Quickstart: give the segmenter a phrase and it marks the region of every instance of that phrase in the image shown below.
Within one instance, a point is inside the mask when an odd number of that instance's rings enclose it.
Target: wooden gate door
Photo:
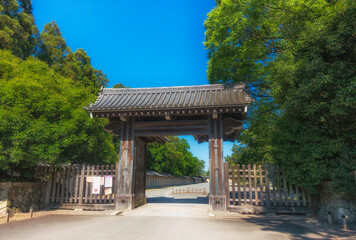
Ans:
[[[136,142],[135,147],[135,155],[134,160],[135,158],[134,171],[134,189],[135,203],[135,207],[137,207],[144,204],[145,202],[146,177],[146,143],[142,140],[140,138],[136,138],[135,141]]]
[[[311,205],[311,199],[309,195],[304,189],[293,184],[288,181],[278,165],[269,164],[265,163],[264,165],[230,165],[225,162],[225,168],[226,176],[225,185],[228,209],[233,211],[246,212],[264,212],[272,210],[279,212],[304,212],[308,210]]]

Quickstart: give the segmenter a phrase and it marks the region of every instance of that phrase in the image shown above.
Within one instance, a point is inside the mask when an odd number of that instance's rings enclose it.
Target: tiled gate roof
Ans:
[[[173,110],[196,109],[205,109],[225,107],[235,107],[249,104],[251,100],[249,96],[245,91],[245,84],[237,83],[239,84],[218,84],[195,86],[166,87],[148,88],[109,88],[103,89],[95,103],[86,108],[90,112],[119,112],[148,111],[158,110],[162,111]]]

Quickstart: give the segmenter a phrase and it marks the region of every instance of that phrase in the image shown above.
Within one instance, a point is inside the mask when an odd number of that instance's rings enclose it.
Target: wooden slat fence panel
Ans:
[[[238,191],[238,200],[240,204],[241,202],[241,188],[240,184],[241,184],[240,166],[238,164],[237,169],[237,175]]]
[[[235,180],[235,169],[233,165],[231,169],[232,181],[232,193],[233,203],[235,206],[236,202],[236,195]]]
[[[278,165],[274,165],[266,163],[263,165],[231,165],[225,164],[225,167],[229,168],[226,172],[229,177],[229,181],[225,181],[227,185],[226,188],[230,190],[227,196],[228,202],[230,207],[248,204],[248,205],[272,207],[309,207],[311,204],[308,193],[304,189],[289,182],[281,170]]]
[[[255,205],[257,205],[260,203],[258,202],[259,198],[258,196],[257,181],[258,177],[257,176],[256,166],[254,163],[253,168],[253,172],[254,186],[254,190],[255,198],[254,196],[255,201]]]
[[[78,199],[78,203],[81,205],[83,202],[83,192],[85,188],[84,185],[85,184],[84,180],[86,168],[88,166],[84,165],[83,165],[80,171],[80,178],[78,175],[79,179],[79,186]],[[79,172],[78,173],[79,175]]]
[[[270,205],[270,173],[267,162],[265,165],[265,182],[266,186],[265,184],[266,192],[266,201],[267,203],[266,204],[268,208]]]
[[[93,178],[91,182],[89,182],[88,187],[89,196],[88,199],[88,203],[92,203],[93,197],[92,191],[93,185]],[[90,167],[90,171],[88,175],[91,177],[93,177],[95,174],[95,165],[91,165]]]
[[[251,169],[249,164],[248,167],[248,180],[249,196],[249,203],[252,204],[252,187],[251,180],[252,182],[251,175]]]
[[[282,191],[281,178],[280,174],[281,176],[280,170],[278,165],[276,165],[277,176],[278,186],[277,185],[278,191],[278,205],[281,206],[282,206]]]
[[[264,198],[265,200],[264,191],[263,176],[263,171],[261,165],[258,166],[259,170],[259,174],[260,190],[260,200],[261,206],[264,206],[265,204]]]
[[[114,203],[114,195],[116,191],[115,188],[116,170],[115,165],[70,165],[59,167],[43,166],[36,167],[36,177],[42,181],[46,180],[44,185],[46,189],[44,199],[46,204],[55,203],[72,203],[83,204],[87,203],[102,204],[110,204]],[[92,194],[92,188],[93,184],[92,177],[97,177],[101,177],[100,194]],[[105,176],[112,176],[113,180],[113,185],[111,189],[111,194],[105,195]],[[91,177],[90,183],[89,181],[88,177]]]

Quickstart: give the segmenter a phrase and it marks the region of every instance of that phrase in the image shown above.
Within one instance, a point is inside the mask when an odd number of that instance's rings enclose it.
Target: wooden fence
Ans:
[[[70,166],[57,167],[41,166],[37,167],[36,172],[36,178],[43,182],[45,182],[46,188],[44,199],[46,204],[53,203],[66,203],[89,204],[87,203],[96,204],[109,204],[114,203],[114,199],[116,187],[116,170],[115,165],[74,165]],[[97,195],[93,193],[94,175],[96,177],[100,177],[100,188]],[[111,178],[112,182],[111,187],[105,187],[104,180]]]
[[[116,184],[116,165],[69,165],[58,167],[54,167],[42,165],[37,167],[35,176],[39,180],[44,183],[45,191],[44,200],[45,204],[58,203],[87,204],[113,204],[117,189]],[[167,174],[158,173],[153,171],[147,171],[146,180],[146,188],[157,188],[161,187],[181,185],[199,183],[205,180],[202,178],[182,177],[174,176]],[[94,177],[97,178],[99,177],[101,182],[99,191],[95,195],[93,192]],[[107,177],[111,178],[112,182],[111,188],[105,185]]]
[[[207,193],[205,188],[172,188],[172,194],[199,194],[206,195]]]
[[[227,206],[231,208],[242,205],[250,205],[267,207],[309,207],[311,203],[309,194],[301,188],[289,182],[280,170],[278,165],[265,164],[264,166],[260,165],[233,165],[229,166],[229,164],[225,162],[225,171],[226,175],[225,182],[225,190],[230,193],[227,196]]]

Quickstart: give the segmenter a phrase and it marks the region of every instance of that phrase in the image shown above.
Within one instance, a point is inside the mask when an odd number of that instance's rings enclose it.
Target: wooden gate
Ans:
[[[265,212],[269,210],[284,211],[289,211],[296,212],[300,211],[304,212],[311,204],[310,195],[303,189],[289,182],[280,170],[278,165],[267,164],[263,165],[230,165],[225,162],[225,187],[227,202],[227,206],[228,210],[244,212]]]
[[[36,170],[36,178],[45,183],[46,187],[45,204],[58,203],[95,204],[113,204],[117,187],[116,184],[116,169],[115,165],[72,165],[70,166],[53,167],[47,166],[39,166]],[[100,188],[98,194],[93,194],[93,177],[100,177]],[[105,180],[108,181],[112,178],[112,186],[110,187],[105,186]]]

